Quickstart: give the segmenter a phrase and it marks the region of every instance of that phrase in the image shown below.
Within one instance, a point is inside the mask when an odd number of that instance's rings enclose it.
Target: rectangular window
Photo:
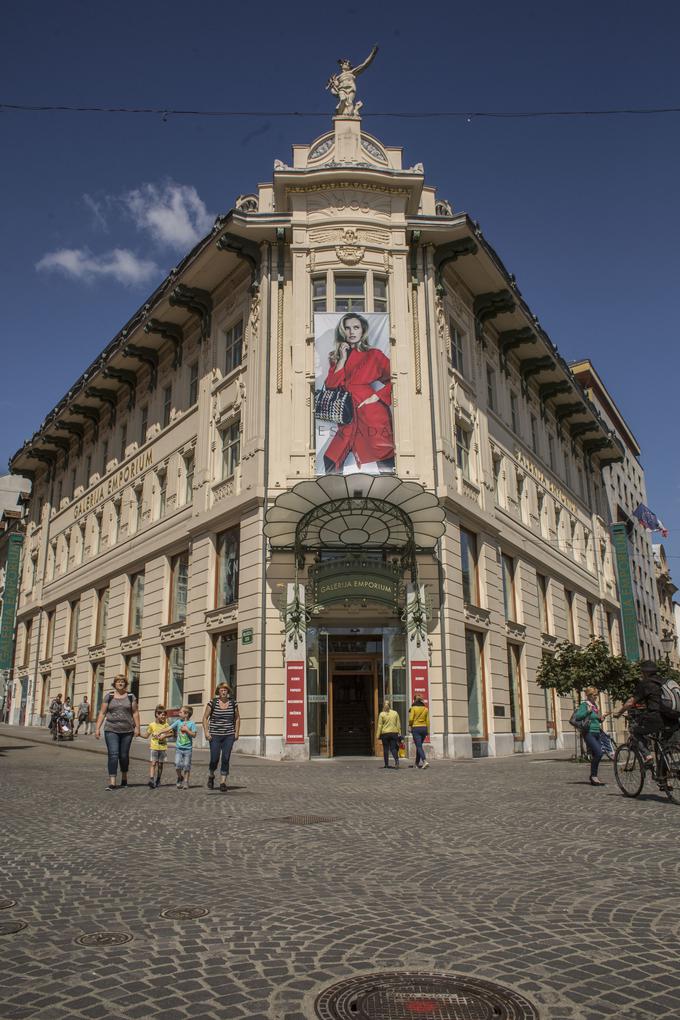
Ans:
[[[225,332],[225,375],[228,374],[241,364],[242,360],[243,336],[243,321],[241,319]]]
[[[141,487],[132,491],[132,498],[130,510],[131,516],[131,525],[130,529],[132,533],[138,532],[142,525],[142,501],[143,491]]]
[[[470,735],[474,738],[485,738],[483,689],[482,636],[477,632],[465,629],[465,638],[467,687],[468,726]]]
[[[518,400],[517,395],[511,391],[510,396],[511,426],[513,432],[517,434],[519,430]]]
[[[28,620],[24,626],[24,642],[22,668],[27,667],[29,663],[32,628],[32,620]]]
[[[165,515],[167,499],[167,472],[158,473],[158,484],[159,488],[158,499],[158,515],[160,519]]]
[[[107,631],[108,613],[109,597],[110,591],[108,587],[98,591],[97,602],[97,612],[96,627],[95,644],[100,644],[106,641]]]
[[[51,659],[53,655],[55,622],[55,610],[47,611],[46,618],[46,634],[45,655],[45,659]]]
[[[127,446],[127,424],[123,423],[121,427],[120,443],[119,458],[118,458],[121,462],[125,459]]]
[[[125,657],[125,674],[128,680],[128,690],[138,701],[139,697],[139,692],[141,669],[140,654],[136,653]]]
[[[80,610],[80,601],[76,600],[70,604],[70,611],[69,632],[67,652],[71,653],[77,651],[78,641],[79,618]]]
[[[188,590],[189,557],[187,551],[173,557],[171,564],[170,623],[184,622],[186,617]]]
[[[189,370],[190,374],[189,379],[189,398],[188,403],[190,407],[196,405],[198,398],[198,362],[196,361],[190,366]]]
[[[510,706],[511,730],[516,742],[523,742],[524,737],[521,702],[520,669],[520,648],[516,645],[508,643],[507,648],[508,677]]]
[[[185,648],[183,644],[171,646],[167,651],[167,663],[168,677],[166,706],[177,709],[182,706],[184,694],[184,674]]]
[[[110,531],[110,540],[109,544],[112,546],[116,544],[118,539],[119,525],[119,504],[114,503],[111,508]]]
[[[93,686],[91,699],[92,711],[92,718],[95,719],[101,708],[103,700],[105,680],[105,668],[103,662],[93,667]]]
[[[130,605],[129,628],[128,632],[131,634],[138,634],[142,631],[145,573],[141,572],[131,576],[130,581]]]
[[[189,454],[184,459],[184,505],[192,503],[193,499],[194,466],[195,462],[193,454]]]
[[[102,447],[102,451],[101,472],[102,476],[106,474],[107,467],[108,463],[108,441],[104,440]]]
[[[86,459],[85,466],[85,471],[84,484],[85,488],[89,487],[92,470],[92,462],[91,455],[88,455]]]
[[[148,406],[143,406],[140,410],[140,424],[139,445],[142,446],[146,443],[148,426]]]
[[[475,534],[461,527],[460,531],[461,545],[461,562],[463,593],[464,603],[473,605],[480,606],[477,563],[477,542]]]
[[[538,610],[539,612],[539,624],[541,633],[546,634],[550,634],[549,596],[548,579],[543,575],[537,573]]]
[[[75,681],[75,668],[69,668],[65,670],[65,688],[64,695],[65,699],[69,699],[72,707],[74,703]]]
[[[93,517],[92,526],[92,538],[91,547],[92,555],[95,556],[99,554],[101,541],[101,527],[102,519],[100,515],[95,514]]]
[[[235,528],[222,533],[217,536],[217,555],[218,561],[216,607],[229,605],[238,600],[239,554],[239,529]]]
[[[563,451],[564,455],[565,477],[565,481],[568,488],[572,488],[571,473],[571,468],[570,457],[568,452],[565,447]]]
[[[574,619],[573,611],[574,613],[574,593],[565,588],[564,591],[565,596],[566,612],[567,640],[574,645],[576,642]]]
[[[335,310],[339,312],[353,311],[365,311],[365,278],[361,276],[351,276],[337,275],[335,279]]]
[[[597,635],[596,632],[595,607],[590,601],[587,601],[587,609],[589,621],[590,635],[590,640],[594,640]]]
[[[464,374],[464,345],[463,334],[455,322],[451,320],[449,321],[450,343],[450,356],[452,365],[460,374]]]
[[[554,455],[554,441],[552,435],[548,435],[548,441],[549,463],[550,468],[553,472],[555,470]]]
[[[172,386],[168,384],[163,390],[162,428],[169,427],[172,407]]]
[[[465,479],[470,480],[470,432],[459,425],[456,425],[455,433],[456,439],[456,459],[457,465]]]
[[[240,419],[238,419],[222,431],[222,480],[233,476],[236,468],[240,462]]]
[[[493,484],[494,497],[496,502],[500,504],[500,478],[502,461],[500,456],[494,456],[493,447],[492,450],[492,462]]]
[[[216,635],[214,644],[215,664],[214,676],[215,680],[215,687],[224,682],[228,683],[235,695],[236,691],[237,671],[237,653],[238,645],[236,632],[227,632]]]
[[[373,309],[375,313],[385,313],[388,311],[387,280],[383,277],[377,277],[373,276]]]
[[[75,496],[76,484],[76,470],[74,469],[71,474],[71,496],[72,500]]]
[[[487,390],[487,408],[495,412],[497,405],[496,398],[496,394],[495,371],[487,364],[486,368]]]
[[[327,309],[327,283],[326,276],[319,276],[312,279],[312,302],[313,312],[325,312]]]
[[[504,609],[505,617],[506,621],[517,621],[516,609],[515,588],[515,566],[513,558],[503,553],[501,557]]]
[[[534,453],[538,454],[538,445],[537,422],[535,415],[531,414],[530,418],[531,436],[531,443],[532,449]]]

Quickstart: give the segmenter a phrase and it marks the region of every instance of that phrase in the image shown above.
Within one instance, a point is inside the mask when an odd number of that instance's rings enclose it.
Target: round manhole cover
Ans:
[[[184,908],[167,909],[161,912],[160,916],[164,918],[178,920],[189,920],[201,918],[209,914],[209,910],[201,907],[188,907]]]
[[[8,935],[15,934],[27,927],[26,923],[17,921],[13,922],[0,922],[0,935]]]
[[[0,898],[0,910],[8,909],[16,905],[16,901],[12,899],[4,898]]]
[[[466,977],[387,973],[351,978],[330,987],[318,996],[315,1005],[317,1016],[322,1020],[383,1020],[388,1017],[392,1020],[415,1020],[422,1017],[431,1020],[537,1020],[538,1014],[534,1006],[515,992],[490,982]]]
[[[96,932],[84,934],[75,940],[77,944],[89,946],[98,946],[105,947],[125,944],[132,941],[133,936],[127,933],[119,932]]]

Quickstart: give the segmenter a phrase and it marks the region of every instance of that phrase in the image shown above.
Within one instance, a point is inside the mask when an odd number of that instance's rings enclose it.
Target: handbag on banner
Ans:
[[[346,425],[352,423],[354,410],[351,394],[342,387],[328,388],[324,385],[321,390],[316,391],[315,400],[315,415],[317,419],[341,425]]]

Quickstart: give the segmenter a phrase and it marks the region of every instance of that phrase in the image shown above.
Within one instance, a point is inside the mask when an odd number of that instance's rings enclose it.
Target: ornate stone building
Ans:
[[[602,380],[589,360],[585,359],[571,364],[572,371],[607,424],[621,441],[624,457],[604,466],[603,475],[605,481],[608,509],[616,550],[625,650],[629,659],[658,659],[661,654],[660,608],[655,580],[655,567],[650,534],[639,525],[633,513],[640,504],[648,505],[644,470],[640,460],[641,451],[636,439]]]
[[[678,590],[672,579],[669,565],[664,546],[660,544],[653,544],[653,551],[656,588],[659,606],[660,618],[659,636],[661,640],[666,639],[673,639],[673,647],[668,653],[671,662],[676,668],[680,668],[680,656],[678,652],[678,636],[676,620],[676,605],[674,597]]]
[[[560,746],[567,713],[534,684],[539,659],[566,638],[582,643],[601,633],[619,650],[618,606],[601,468],[624,453],[474,221],[437,196],[419,164],[404,168],[401,151],[365,133],[355,108],[309,145],[294,145],[291,165],[275,162],[272,182],[239,200],[103,349],[11,462],[13,470],[35,478],[22,586],[16,684],[27,678],[34,720],[56,690],[99,703],[115,672],[127,671],[147,721],[157,702],[202,706],[223,676],[235,683],[243,722],[240,749],[277,757],[375,753],[374,726],[380,700],[389,696],[404,717],[413,693],[420,690],[430,703],[434,755],[494,755]]]

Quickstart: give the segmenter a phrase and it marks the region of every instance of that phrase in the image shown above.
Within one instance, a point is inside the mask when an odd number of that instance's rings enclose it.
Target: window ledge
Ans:
[[[516,639],[523,640],[526,636],[526,626],[513,620],[507,620],[505,625],[507,635]]]
[[[186,627],[186,623],[184,622],[176,622],[160,627],[160,639],[162,643],[167,644],[180,642],[185,639]]]
[[[558,638],[554,635],[545,633],[541,633],[541,642],[544,647],[552,649],[557,647],[558,643]]]
[[[238,601],[227,606],[216,608],[205,613],[205,624],[208,631],[213,632],[236,626],[238,622]]]
[[[235,494],[236,488],[236,475],[234,474],[214,484],[212,488],[214,501],[217,502],[227,497]]]
[[[50,672],[52,664],[52,658],[50,657],[38,661],[38,668],[40,672]]]
[[[133,652],[141,651],[141,633],[139,632],[120,637],[120,644],[121,652],[125,654]]]
[[[100,661],[105,658],[106,642],[101,642],[88,647],[88,656],[91,661]]]
[[[487,628],[490,626],[490,611],[486,609],[479,607],[469,603],[465,603],[464,606],[465,617],[467,621],[472,622]]]
[[[76,651],[70,651],[62,654],[61,658],[62,668],[68,668],[76,665]]]

